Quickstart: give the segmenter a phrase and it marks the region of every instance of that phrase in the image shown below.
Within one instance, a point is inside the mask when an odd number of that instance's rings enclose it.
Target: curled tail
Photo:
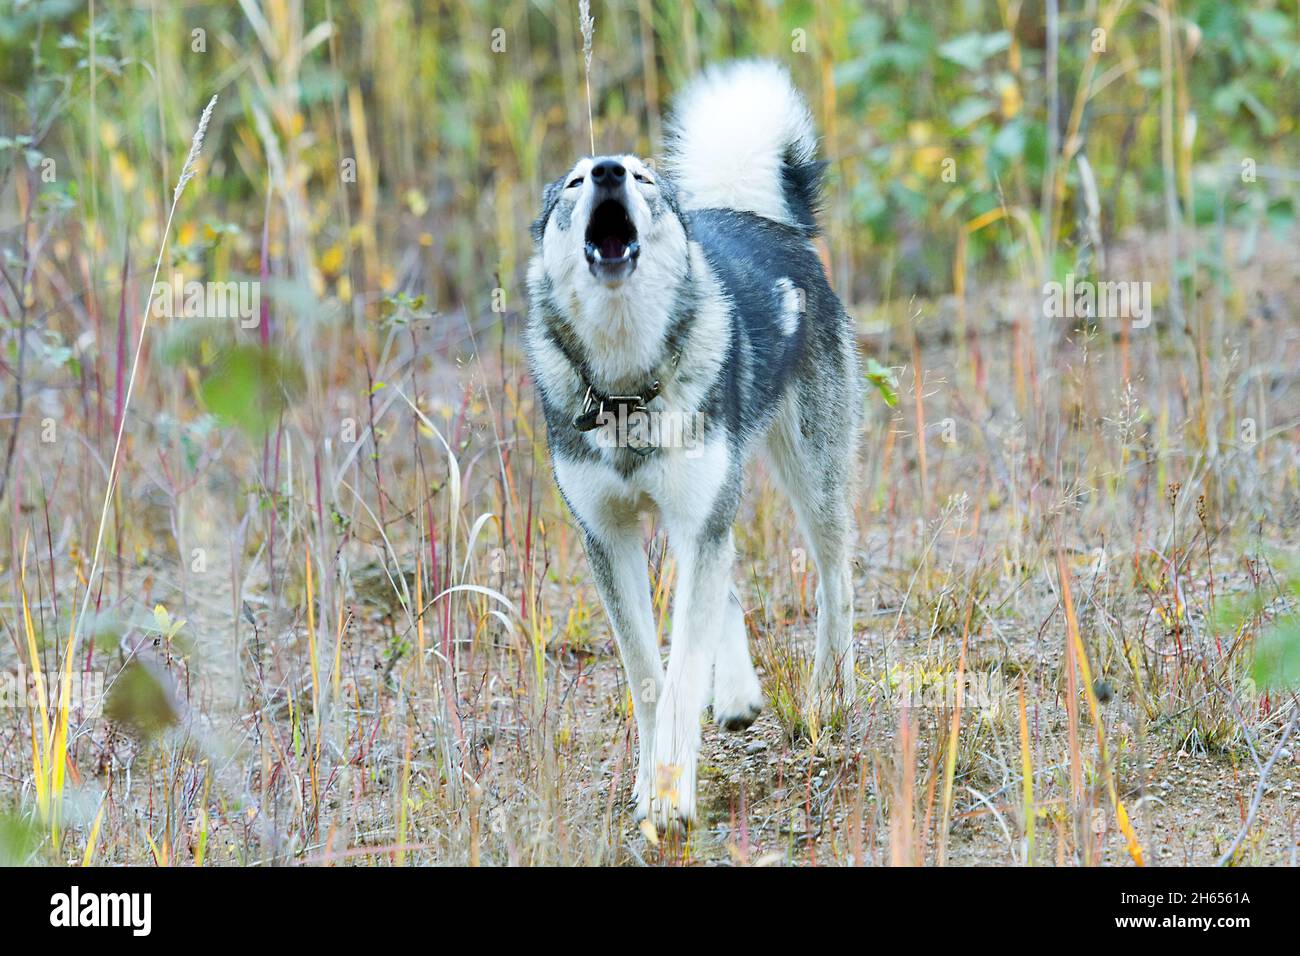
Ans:
[[[816,136],[810,110],[784,68],[770,61],[744,60],[710,68],[693,81],[676,98],[671,123],[667,163],[685,208],[722,208],[746,211],[815,233],[824,164],[816,159]]]

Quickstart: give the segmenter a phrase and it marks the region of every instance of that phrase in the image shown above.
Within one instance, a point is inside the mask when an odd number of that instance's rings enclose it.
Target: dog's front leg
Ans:
[[[590,566],[612,626],[630,686],[639,740],[639,757],[633,793],[637,819],[644,819],[648,815],[653,788],[653,753],[657,705],[664,682],[655,633],[653,613],[649,590],[648,567],[637,524],[586,535],[585,546]]]
[[[657,717],[654,756],[653,822],[662,830],[678,823],[689,825],[695,818],[696,761],[700,742],[700,718],[711,691],[712,671],[730,600],[733,548],[730,529],[698,531],[673,546],[679,560],[679,582],[674,603],[671,649],[665,685]]]

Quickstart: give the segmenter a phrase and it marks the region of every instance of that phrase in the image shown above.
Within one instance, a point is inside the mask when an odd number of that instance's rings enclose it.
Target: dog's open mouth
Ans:
[[[640,251],[637,232],[623,203],[617,199],[606,199],[598,204],[592,214],[585,233],[585,255],[593,276],[603,280],[614,280],[626,278],[635,270]]]

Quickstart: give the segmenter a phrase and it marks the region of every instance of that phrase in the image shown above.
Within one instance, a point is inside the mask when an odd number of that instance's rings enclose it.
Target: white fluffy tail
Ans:
[[[816,161],[816,138],[811,112],[784,68],[770,61],[745,60],[707,69],[678,95],[672,117],[667,163],[685,208],[722,208],[746,211],[797,227],[813,230],[823,164]]]

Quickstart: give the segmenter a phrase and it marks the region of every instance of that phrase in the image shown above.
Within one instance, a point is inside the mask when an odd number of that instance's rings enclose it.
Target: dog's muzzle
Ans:
[[[628,278],[635,270],[640,251],[638,236],[626,204],[626,169],[615,160],[603,160],[593,166],[590,174],[595,190],[591,215],[585,233],[584,253],[592,275],[604,282],[615,282]]]

